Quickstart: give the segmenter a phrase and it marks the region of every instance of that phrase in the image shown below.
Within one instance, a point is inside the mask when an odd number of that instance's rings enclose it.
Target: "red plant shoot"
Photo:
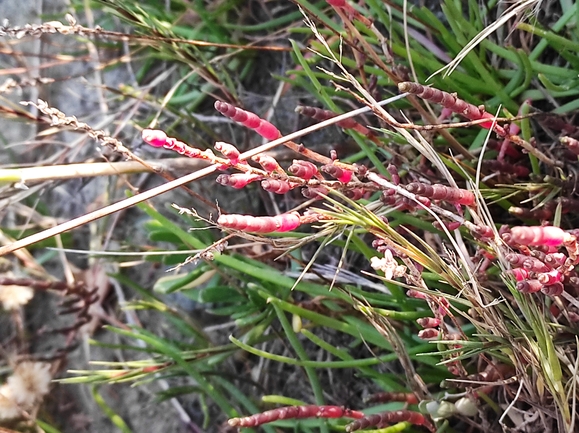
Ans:
[[[456,113],[460,114],[471,120],[478,120],[486,118],[492,119],[491,121],[479,124],[480,126],[488,129],[492,128],[494,116],[480,108],[466,102],[458,97],[444,91],[412,82],[403,82],[398,84],[398,87],[401,92],[407,92],[415,95],[421,98],[441,105],[451,110]],[[495,125],[494,129],[501,135],[507,135],[505,131],[502,127]]]
[[[217,223],[225,228],[257,233],[285,232],[290,231],[298,227],[301,223],[299,214],[294,212],[270,217],[257,217],[246,215],[232,214],[226,215],[222,215],[218,218]]]
[[[254,427],[279,420],[288,419],[321,418],[353,418],[357,419],[365,417],[362,412],[352,410],[337,406],[322,406],[311,405],[307,406],[289,406],[271,410],[250,416],[241,418],[232,418],[227,421],[229,425],[235,427]]]
[[[406,421],[414,425],[425,425],[430,428],[431,424],[425,416],[418,412],[406,410],[399,410],[370,415],[357,420],[347,425],[345,429],[347,433],[374,426],[381,426],[399,423],[400,422]]]
[[[230,118],[235,121],[240,123],[246,127],[255,130],[260,135],[269,140],[274,140],[282,136],[281,134],[275,126],[266,120],[260,118],[253,113],[241,109],[223,101],[216,101],[214,105],[216,110],[225,116]]]

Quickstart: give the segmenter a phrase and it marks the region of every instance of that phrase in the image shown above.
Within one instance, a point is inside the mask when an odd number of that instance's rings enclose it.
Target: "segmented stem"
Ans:
[[[365,415],[360,412],[337,406],[322,406],[310,405],[308,406],[291,406],[275,409],[243,418],[233,418],[228,420],[229,426],[246,427],[253,427],[279,420],[286,419],[321,418],[361,418]]]

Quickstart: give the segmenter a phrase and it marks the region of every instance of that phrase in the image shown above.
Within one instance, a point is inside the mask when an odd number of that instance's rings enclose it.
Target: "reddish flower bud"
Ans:
[[[425,318],[420,318],[416,320],[417,323],[424,328],[435,328],[439,326],[440,326],[441,320],[437,318],[427,317],[423,317]]]
[[[285,194],[294,187],[298,185],[294,184],[293,185],[286,181],[273,179],[261,181],[261,185],[264,190],[278,194]]]
[[[339,181],[343,183],[347,183],[351,181],[353,174],[350,170],[346,170],[332,164],[328,164],[321,167],[320,169],[324,172],[335,178]]]
[[[258,233],[283,232],[290,231],[298,227],[301,223],[299,214],[296,212],[283,214],[272,217],[255,217],[247,215],[229,214],[231,215],[222,215],[218,218],[217,223],[226,228]]]
[[[387,171],[389,172],[391,176],[391,180],[393,184],[398,185],[400,184],[400,176],[399,174],[396,166],[390,163],[387,167]]]
[[[144,129],[142,133],[143,142],[144,141],[154,147],[163,147],[167,149],[172,150],[182,155],[192,158],[198,158],[211,159],[198,149],[191,147],[184,143],[168,136],[163,131],[148,129]]]
[[[515,268],[505,272],[508,274],[513,275],[518,282],[530,278],[531,274],[527,269],[519,268]]]
[[[348,198],[354,201],[361,199],[366,194],[366,190],[363,188],[352,188],[354,189],[344,191],[344,195]]]
[[[425,340],[431,340],[436,339],[440,336],[440,331],[436,329],[432,328],[425,328],[427,329],[420,330],[418,333],[418,338]]]
[[[252,159],[256,162],[261,165],[264,170],[270,173],[272,172],[285,173],[277,161],[272,157],[268,155],[261,154],[253,157]]]
[[[224,174],[218,176],[216,180],[219,184],[226,186],[230,186],[234,188],[239,189],[243,188],[250,183],[258,180],[262,178],[262,176],[257,174],[237,173],[232,175]]]
[[[417,182],[413,182],[406,186],[407,191],[417,195],[427,197],[434,200],[441,200],[468,206],[472,206],[476,202],[474,194],[470,191],[457,188],[453,188],[442,185],[430,185]]]
[[[268,140],[272,141],[277,139],[281,137],[280,131],[271,123],[262,119],[259,125],[255,130],[257,133]]]
[[[215,142],[214,148],[221,153],[230,160],[231,164],[237,164],[240,153],[236,147],[231,144],[223,142]]]
[[[253,129],[260,135],[269,140],[273,140],[279,138],[281,135],[278,129],[272,124],[266,120],[260,118],[255,114],[251,112],[243,110],[223,101],[216,101],[214,105],[217,111],[237,122],[241,123],[248,128]]]
[[[578,140],[571,137],[569,137],[565,136],[560,139],[561,143],[562,143],[567,146],[568,149],[576,155],[579,155],[579,142]]]
[[[315,176],[318,172],[317,166],[309,161],[299,160],[293,160],[293,164],[288,167],[288,171],[295,176],[308,180]]]
[[[560,228],[551,226],[534,226],[532,227],[514,227],[511,229],[512,241],[518,244],[522,245],[537,246],[541,245],[552,246],[558,246],[564,243],[570,236]]]
[[[564,289],[564,287],[563,283],[559,282],[556,283],[551,285],[547,285],[542,288],[541,291],[544,294],[548,296],[559,296],[563,293]]]
[[[326,187],[322,186],[319,186],[315,187],[308,187],[301,190],[303,196],[309,199],[321,199],[325,198],[321,194],[326,195],[330,192],[329,191]]]
[[[309,406],[291,406],[275,409],[247,417],[237,418],[232,418],[228,420],[228,424],[233,427],[254,427],[282,419],[326,418],[363,418],[364,414],[360,412],[337,406],[319,406],[311,405]]]
[[[513,266],[520,267],[524,268],[530,271],[539,272],[547,272],[551,270],[546,264],[535,258],[521,254],[514,253],[510,253],[505,256],[506,260],[510,262]]]
[[[406,295],[411,298],[426,300],[427,298],[427,296],[423,293],[413,289],[411,289],[406,292]]]
[[[142,130],[142,138],[145,142],[154,147],[162,147],[166,144],[168,136],[162,131],[160,130],[146,129]]]
[[[544,262],[548,265],[554,268],[559,267],[564,265],[567,259],[567,256],[563,253],[550,253],[552,254],[547,254],[544,259]]]
[[[523,281],[517,283],[516,285],[516,289],[521,292],[524,293],[534,293],[539,291],[543,288],[543,284],[539,281],[534,279],[531,280]]]
[[[537,274],[536,279],[546,286],[553,285],[553,284],[561,282],[563,278],[563,276],[560,271],[554,270],[553,271],[542,273]]]

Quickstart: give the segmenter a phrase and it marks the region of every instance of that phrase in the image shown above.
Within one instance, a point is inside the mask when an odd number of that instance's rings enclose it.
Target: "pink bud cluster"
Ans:
[[[547,296],[558,296],[562,294],[567,283],[573,287],[576,274],[573,268],[577,261],[576,254],[577,247],[575,236],[557,227],[549,226],[533,226],[529,227],[521,226],[522,227],[501,228],[500,233],[502,238],[508,245],[526,252],[525,254],[517,253],[508,253],[505,258],[515,267],[507,273],[514,277],[517,282],[515,287],[523,293],[535,293],[540,291]],[[565,246],[570,256],[557,251],[557,247]],[[531,250],[530,246],[536,248]]]

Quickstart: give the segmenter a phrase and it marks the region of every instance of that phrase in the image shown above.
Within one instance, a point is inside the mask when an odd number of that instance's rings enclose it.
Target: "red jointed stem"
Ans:
[[[474,194],[470,191],[462,189],[444,186],[445,185],[429,185],[417,182],[413,182],[406,186],[406,190],[414,194],[436,200],[441,200],[468,206],[474,205],[476,201]]]
[[[422,414],[418,412],[406,410],[395,411],[385,412],[364,417],[349,424],[345,428],[348,433],[369,427],[393,424],[405,421],[415,425],[427,425],[430,429],[431,425],[427,418]]]
[[[228,420],[229,426],[246,427],[253,427],[279,420],[286,419],[321,418],[361,418],[365,415],[360,412],[337,406],[321,406],[312,405],[308,406],[291,406],[275,409],[247,417],[239,418],[233,418]]]
[[[268,121],[260,118],[255,114],[241,109],[223,101],[216,101],[214,105],[217,111],[237,122],[241,123],[248,128],[255,130],[260,135],[269,140],[274,140],[282,136],[277,128]]]
[[[410,82],[403,82],[398,84],[398,87],[401,92],[407,92],[415,95],[423,99],[442,105],[442,106],[462,115],[471,120],[478,120],[486,118],[494,119],[494,116],[479,108],[447,92],[434,88],[425,86],[418,83]],[[501,126],[495,125],[494,129],[502,136],[508,135]],[[492,127],[492,121],[480,125],[488,129]]]
[[[560,246],[572,236],[561,229],[553,226],[533,226],[529,227],[525,226],[513,227],[511,230],[511,241],[521,245],[535,246],[539,246],[543,245],[548,246]]]
[[[290,231],[296,228],[301,224],[300,215],[296,212],[283,214],[272,217],[256,217],[248,215],[240,215],[236,214],[222,215],[218,218],[217,223],[225,228],[257,233],[262,233],[283,232]]]

